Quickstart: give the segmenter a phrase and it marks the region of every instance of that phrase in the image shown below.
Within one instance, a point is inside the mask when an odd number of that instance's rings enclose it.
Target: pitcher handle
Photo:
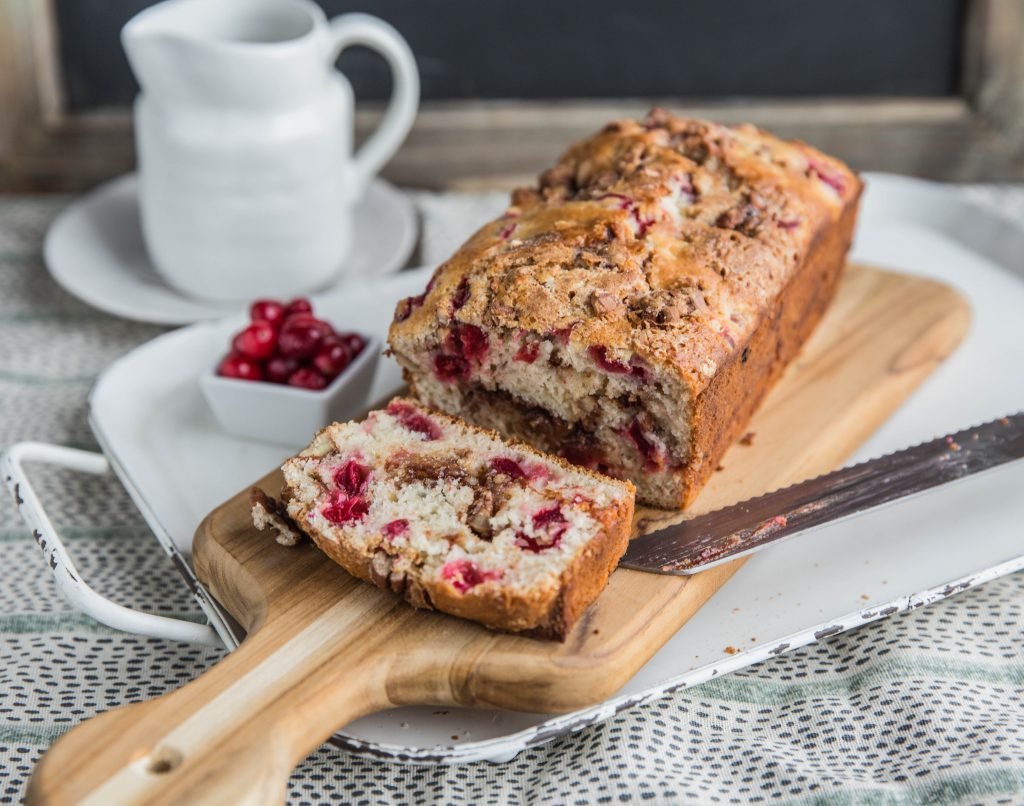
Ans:
[[[403,142],[412,126],[418,109],[420,90],[419,77],[414,56],[405,39],[389,24],[375,17],[360,13],[350,13],[332,19],[330,23],[333,38],[332,61],[346,48],[359,45],[375,50],[385,58],[392,72],[393,88],[384,117],[376,130],[366,141],[354,156],[354,162],[360,194]]]

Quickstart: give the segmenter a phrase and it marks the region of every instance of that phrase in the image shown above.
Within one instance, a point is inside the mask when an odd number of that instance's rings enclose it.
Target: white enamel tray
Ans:
[[[1024,566],[1024,538],[1017,524],[1023,511],[1024,463],[1017,464],[829,528],[756,555],[615,697],[598,706],[563,716],[423,707],[397,709],[360,719],[335,736],[334,743],[356,753],[395,760],[441,762],[509,759],[519,750],[610,717],[616,712],[890,614],[926,604]],[[861,449],[855,459],[863,459],[1024,408],[1024,342],[1018,333],[1024,304],[1024,279],[1017,264],[1024,252],[1024,231],[964,202],[955,189],[901,177],[871,174],[853,257],[864,262],[925,274],[955,286],[970,299],[975,319],[963,345]],[[215,359],[239,320],[194,325],[155,339],[112,365],[98,381],[90,399],[90,420],[99,442],[163,547],[174,558],[223,641],[233,648],[239,639],[236,629],[195,579],[187,562],[194,528],[208,511],[278,463],[288,452],[282,447],[243,442],[219,432],[200,395],[196,377]],[[396,298],[422,290],[428,269],[398,275],[323,303],[324,315],[346,326],[384,335]],[[22,508],[31,523],[40,525],[45,549],[60,581],[81,606],[108,623],[149,634],[170,634],[170,627],[138,614],[112,612],[83,595],[76,575],[40,514],[33,498]],[[399,371],[392,361],[382,359],[372,394],[376,400],[400,385]],[[74,454],[69,462],[92,473],[107,467],[103,457]],[[213,641],[209,628],[181,626],[174,637]],[[25,449],[8,470],[18,480]],[[60,461],[68,450],[41,457]]]

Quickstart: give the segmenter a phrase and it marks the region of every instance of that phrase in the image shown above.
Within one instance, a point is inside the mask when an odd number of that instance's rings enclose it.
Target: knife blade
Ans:
[[[755,552],[809,530],[853,516],[1024,457],[1024,411],[851,466],[660,529],[632,540],[618,566],[653,573],[684,575],[692,574]]]

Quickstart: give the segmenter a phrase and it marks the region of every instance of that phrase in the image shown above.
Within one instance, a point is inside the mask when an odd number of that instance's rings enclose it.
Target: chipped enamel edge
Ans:
[[[219,638],[210,626],[180,619],[142,612],[115,603],[90,587],[76,567],[58,533],[43,508],[23,467],[23,462],[32,461],[58,466],[94,475],[104,475],[110,471],[110,464],[103,454],[39,442],[21,442],[10,447],[0,458],[4,479],[12,494],[19,513],[31,530],[32,535],[53,574],[58,590],[76,608],[102,623],[114,628],[143,635],[219,647]]]
[[[226,647],[229,651],[237,648],[245,636],[245,632],[219,604],[196,577],[189,561],[174,543],[169,531],[156,516],[154,510],[128,474],[116,453],[112,448],[92,414],[93,394],[104,378],[101,374],[88,398],[88,422],[110,466],[127,491],[160,545],[171,559],[200,608],[210,621],[210,625],[220,640],[216,645]],[[117,362],[107,370],[113,369]]]
[[[995,579],[1024,569],[1024,554],[1007,561],[923,591],[899,597],[889,602],[859,610],[738,653],[727,659],[699,667],[642,692],[610,699],[596,706],[552,718],[539,725],[504,737],[452,747],[419,749],[361,741],[340,733],[335,735],[332,743],[359,754],[417,763],[435,763],[466,762],[483,760],[502,761],[512,758],[519,751],[606,720],[628,708],[648,703],[678,691],[696,686],[713,679],[866,624],[937,602]]]

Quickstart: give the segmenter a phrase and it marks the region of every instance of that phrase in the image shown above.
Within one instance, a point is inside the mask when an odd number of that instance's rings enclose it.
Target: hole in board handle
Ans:
[[[161,775],[170,772],[179,766],[183,760],[183,756],[181,752],[171,747],[161,746],[142,757],[139,762],[144,772],[151,775]]]

